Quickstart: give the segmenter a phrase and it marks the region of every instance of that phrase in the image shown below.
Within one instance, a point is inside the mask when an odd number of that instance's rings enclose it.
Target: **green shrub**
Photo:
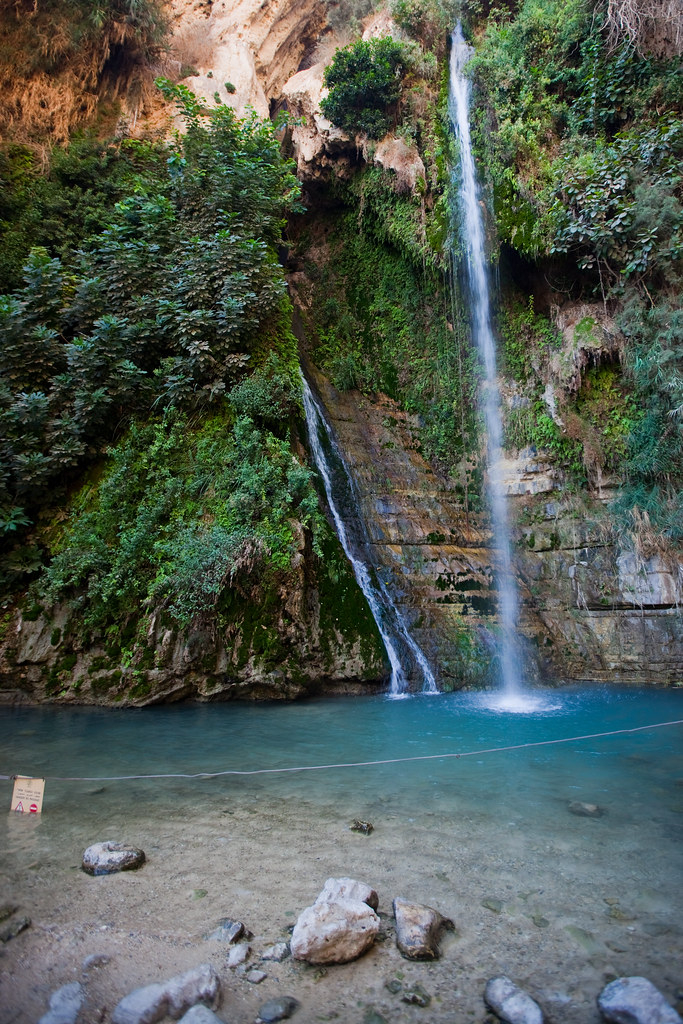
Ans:
[[[401,90],[401,81],[406,62],[404,46],[389,37],[357,42],[337,51],[332,62],[325,70],[324,83],[329,88],[329,95],[321,101],[321,109],[328,119],[351,134],[364,133],[373,138],[381,138],[391,127]]]

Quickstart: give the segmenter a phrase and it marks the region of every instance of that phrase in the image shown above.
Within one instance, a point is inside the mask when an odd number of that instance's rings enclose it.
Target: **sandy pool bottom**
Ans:
[[[390,1022],[441,1024],[487,1019],[482,995],[486,979],[504,972],[533,995],[554,1024],[592,1024],[600,1019],[594,1002],[603,985],[616,976],[643,974],[673,1003],[683,995],[683,937],[680,874],[671,862],[671,819],[651,821],[645,812],[626,829],[618,814],[597,819],[574,817],[558,799],[555,828],[535,820],[454,805],[404,813],[398,801],[357,804],[352,791],[332,805],[254,790],[238,793],[219,785],[201,788],[193,805],[183,794],[166,791],[153,805],[133,789],[115,794],[93,787],[46,810],[42,817],[7,815],[2,842],[1,895],[31,919],[30,927],[0,948],[0,1024],[35,1024],[47,1010],[51,993],[69,981],[83,981],[87,997],[79,1022],[107,1022],[118,1001],[135,987],[168,978],[201,963],[212,963],[221,976],[224,995],[218,1015],[231,1024],[254,1022],[260,1004],[278,995],[293,995],[301,1005],[292,1019],[299,1024],[328,1021],[358,1024],[373,1020],[372,1010]],[[260,951],[285,938],[300,912],[315,899],[327,877],[353,876],[378,891],[384,936],[361,961],[322,969],[291,961],[258,963]],[[395,896],[431,905],[455,922],[457,931],[444,940],[442,959],[433,963],[408,962],[396,950],[391,907]],[[86,846],[111,838],[142,847],[148,860],[141,870],[92,879],[79,869]],[[267,978],[256,986],[226,967],[227,945],[205,938],[225,916],[243,921],[253,935],[250,962],[265,970]],[[401,997],[417,982],[432,999],[426,1008],[405,1003]],[[349,829],[354,816],[371,820],[375,830],[367,837]],[[83,972],[84,960],[99,953],[108,960]],[[401,990],[391,993],[385,983],[400,980]]]

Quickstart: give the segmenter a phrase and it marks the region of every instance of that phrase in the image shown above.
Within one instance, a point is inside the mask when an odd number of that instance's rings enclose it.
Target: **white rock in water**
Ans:
[[[215,1008],[220,998],[220,980],[213,966],[204,964],[161,984],[154,984],[135,990],[119,1002],[112,1014],[112,1024],[155,1024],[166,1016],[179,1018],[198,1003],[203,1003]]]
[[[488,1006],[507,1024],[543,1024],[543,1014],[537,1003],[526,993],[505,976],[499,976],[488,981],[485,989],[484,998]]]
[[[82,986],[77,981],[66,985],[54,992],[50,999],[49,1011],[40,1018],[39,1024],[75,1024],[77,1017],[85,996]]]
[[[682,1018],[670,1005],[656,987],[647,978],[635,976],[619,978],[607,985],[598,997],[598,1006],[605,1020],[617,1024],[681,1024]]]
[[[342,902],[330,903],[317,903],[302,912],[293,930],[290,946],[292,957],[312,963],[344,963],[358,958],[372,945],[379,930],[380,920],[372,908],[362,901],[346,899]]]
[[[379,900],[377,892],[365,883],[349,878],[328,878],[320,894],[315,901],[316,904],[341,902],[351,900],[365,903],[374,910],[378,909]]]
[[[130,847],[115,842],[107,841],[91,845],[84,851],[82,862],[82,868],[86,873],[96,876],[127,870],[132,870],[141,866],[145,861],[145,855],[143,851],[134,847]]]

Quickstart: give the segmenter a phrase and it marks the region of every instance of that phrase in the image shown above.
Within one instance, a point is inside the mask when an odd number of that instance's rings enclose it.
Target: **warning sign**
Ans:
[[[16,776],[12,797],[11,810],[18,813],[26,813],[37,814],[41,813],[43,800],[45,783],[44,779]]]

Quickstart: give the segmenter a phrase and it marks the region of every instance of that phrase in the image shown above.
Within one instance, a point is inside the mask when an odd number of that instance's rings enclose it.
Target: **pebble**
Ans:
[[[97,876],[114,873],[121,871],[138,869],[145,861],[145,855],[143,851],[135,847],[129,847],[117,842],[106,841],[92,845],[84,851],[81,867],[83,871],[90,875]]]
[[[82,964],[82,970],[84,973],[92,969],[106,966],[111,961],[111,957],[109,955],[100,953],[94,953],[85,958]]]
[[[263,951],[260,958],[261,960],[266,961],[283,962],[290,954],[289,944],[285,942],[279,942]]]
[[[219,922],[218,927],[212,932],[206,936],[206,940],[213,940],[226,943],[235,943],[246,933],[245,925],[241,922],[226,918]]]
[[[292,1016],[299,1006],[299,1002],[294,998],[290,996],[285,996],[265,1002],[259,1009],[257,1020],[258,1024],[274,1024],[279,1021],[287,1019]]]
[[[267,973],[256,968],[251,968],[245,975],[246,980],[252,984],[257,985],[261,983],[267,978]]]
[[[431,996],[417,983],[404,991],[400,999],[405,1003],[418,1006],[424,1008],[428,1006],[431,1002]]]
[[[250,945],[246,942],[235,945],[229,952],[226,963],[229,968],[234,968],[244,963],[246,960],[251,950]]]

